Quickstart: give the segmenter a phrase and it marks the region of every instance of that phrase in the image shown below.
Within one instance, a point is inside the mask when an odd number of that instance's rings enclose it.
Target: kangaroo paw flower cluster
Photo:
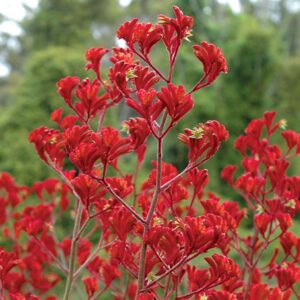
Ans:
[[[0,174],[0,228],[2,233],[0,251],[0,299],[19,300],[37,300],[74,299],[74,294],[86,293],[80,297],[90,300],[101,299],[107,295],[109,299],[154,300],[164,299],[237,300],[255,299],[260,300],[285,300],[299,297],[300,265],[300,238],[290,231],[294,218],[300,209],[300,176],[290,176],[291,159],[300,153],[300,135],[292,130],[282,131],[280,145],[273,144],[273,138],[281,129],[283,121],[275,122],[275,112],[267,112],[262,119],[253,120],[234,144],[243,157],[240,166],[226,166],[221,175],[245,202],[225,200],[208,191],[209,173],[202,165],[212,157],[230,136],[224,125],[215,120],[189,125],[179,136],[179,141],[187,147],[187,166],[179,171],[174,164],[164,161],[164,140],[174,126],[189,114],[194,106],[193,96],[199,90],[213,83],[220,74],[229,71],[221,49],[204,41],[190,48],[203,71],[189,92],[183,85],[173,83],[173,75],[176,70],[176,59],[181,46],[192,34],[193,18],[185,15],[178,7],[174,7],[174,17],[159,15],[157,23],[145,23],[135,19],[126,22],[117,29],[117,37],[126,41],[126,48],[91,48],[86,53],[86,69],[91,72],[91,78],[82,79],[76,76],[67,76],[57,82],[57,91],[66,105],[52,112],[53,128],[41,127],[32,131],[29,137],[42,161],[56,173],[57,177],[38,182],[29,187],[18,185],[9,174]],[[108,111],[119,104],[127,106],[131,117],[116,127],[111,126]],[[166,49],[167,70],[160,70],[149,56],[159,44]],[[144,168],[145,179],[139,175],[145,161],[153,152],[148,149],[150,144],[156,144],[156,153],[152,160],[151,170]],[[254,228],[246,235],[241,234],[240,227],[246,219]],[[130,174],[124,166],[129,160],[132,165]],[[57,291],[64,289],[64,297],[57,296]],[[83,283],[85,291],[78,287],[79,280]],[[268,249],[272,252],[270,258],[264,255]]]

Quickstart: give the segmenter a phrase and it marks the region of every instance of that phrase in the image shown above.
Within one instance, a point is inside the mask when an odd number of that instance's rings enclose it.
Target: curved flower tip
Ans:
[[[200,124],[192,129],[185,128],[184,134],[180,134],[178,138],[182,143],[186,144],[189,148],[189,160],[194,161],[199,160],[200,156],[206,153],[206,159],[207,159],[214,155],[219,148],[222,142],[228,140],[229,134],[225,127],[217,121],[208,121],[204,124]]]
[[[191,95],[186,93],[183,85],[175,86],[174,84],[170,83],[167,87],[163,87],[162,86],[161,91],[162,92],[157,95],[161,102],[167,107],[168,113],[171,118],[173,123],[175,123],[185,116],[193,107],[194,103]]]
[[[222,170],[221,174],[221,178],[226,181],[231,185],[233,185],[234,177],[234,175],[237,169],[237,166],[233,165],[229,165],[227,166]]]
[[[173,6],[173,10],[174,12],[175,18],[171,18],[164,15],[159,15],[158,22],[163,25],[171,25],[176,30],[177,34],[177,36],[181,39],[187,39],[192,35],[192,31],[194,20],[193,22],[193,17],[185,15],[183,13],[177,6]]]
[[[203,63],[204,74],[202,78],[199,82],[197,89],[199,89],[210,84],[218,77],[221,72],[226,73],[228,72],[228,68],[226,60],[220,48],[213,44],[210,44],[206,42],[202,42],[201,45],[194,45],[193,47],[195,56]]]
[[[80,81],[79,77],[75,76],[68,76],[64,78],[57,82],[57,91],[59,95],[63,98],[68,105],[71,105],[72,96],[72,92],[77,85],[78,85]]]
[[[131,20],[126,22],[119,27],[116,33],[118,38],[120,39],[124,39],[125,40],[127,44],[129,44],[133,43],[133,39],[134,31],[135,27],[138,22],[138,20],[139,19],[135,18]]]
[[[150,53],[151,49],[155,44],[161,40],[162,36],[162,30],[161,26],[150,23],[139,23],[136,18],[121,25],[117,31],[117,38],[125,40],[128,47],[135,52],[134,47],[135,43],[138,43],[138,47],[144,56],[146,56]]]
[[[90,61],[85,66],[87,70],[92,69],[98,74],[99,72],[101,61],[104,55],[108,53],[111,50],[100,47],[101,48],[91,48],[87,50],[85,56],[87,61]]]
[[[130,120],[126,121],[123,122],[123,126],[124,130],[128,132],[130,135],[130,141],[132,145],[135,150],[137,149],[145,143],[150,133],[150,129],[148,123],[145,119],[141,118],[130,118]]]
[[[96,293],[99,289],[98,281],[96,277],[85,277],[84,276],[83,281],[87,295],[88,295],[89,299]]]

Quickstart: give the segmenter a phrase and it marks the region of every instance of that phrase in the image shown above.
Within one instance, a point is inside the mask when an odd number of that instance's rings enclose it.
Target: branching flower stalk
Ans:
[[[80,222],[82,214],[83,208],[81,202],[78,202],[77,208],[76,211],[76,215],[72,237],[71,250],[69,262],[68,273],[66,285],[63,300],[67,300],[70,299],[70,294],[73,283],[74,274],[75,270],[75,262],[78,239],[77,236],[78,232],[80,229]]]
[[[0,247],[0,298],[6,300],[71,300],[77,294],[76,281],[83,281],[86,295],[80,297],[89,300],[108,299],[149,300],[193,299],[208,300],[286,300],[300,297],[300,238],[291,231],[293,219],[300,210],[300,177],[288,175],[292,159],[300,154],[300,133],[283,128],[284,120],[276,121],[276,112],[266,112],[262,118],[252,120],[234,145],[242,157],[241,165],[229,165],[222,170],[221,177],[243,199],[243,203],[222,199],[206,188],[209,181],[209,171],[203,165],[212,158],[230,135],[223,124],[215,120],[189,125],[177,138],[187,149],[187,165],[181,170],[164,160],[163,146],[166,136],[193,110],[195,93],[213,84],[220,74],[228,71],[226,59],[217,46],[204,41],[191,47],[195,60],[203,70],[189,92],[184,86],[175,84],[173,78],[177,74],[176,61],[182,45],[192,36],[193,19],[174,6],[174,17],[159,15],[157,23],[144,23],[132,18],[117,29],[117,37],[126,41],[126,48],[91,48],[86,51],[87,69],[92,72],[90,78],[81,79],[76,76],[68,76],[57,81],[57,91],[68,108],[54,110],[50,119],[56,123],[55,128],[41,127],[32,131],[29,137],[42,161],[53,170],[59,178],[48,178],[29,187],[19,186],[8,173],[0,174],[0,227],[5,247]],[[131,119],[122,121],[122,129],[110,126],[107,111],[123,102],[130,109]],[[168,65],[164,71],[152,61],[153,49],[160,45],[166,49]],[[250,212],[253,216],[252,229],[245,236],[241,235],[241,223]],[[129,154],[137,163],[128,174],[121,166]],[[151,152],[147,148],[153,141],[157,144],[150,171],[145,163]],[[68,232],[68,226],[61,226],[60,220],[74,222],[73,233]],[[65,290],[63,298],[53,292],[58,285]],[[282,140],[279,145],[273,143],[273,137],[280,132]],[[111,64],[106,73],[101,64],[106,58]],[[241,262],[235,262],[232,257],[239,255]],[[141,174],[146,174],[142,184],[140,178]]]
[[[145,263],[147,246],[147,242],[145,242],[145,240],[149,230],[157,202],[160,191],[161,186],[162,168],[162,147],[163,149],[162,139],[159,137],[157,140],[157,169],[156,184],[155,189],[146,220],[144,225],[143,236],[143,241],[139,266],[138,283],[138,288],[137,297],[138,299],[139,292],[144,288],[145,272]],[[163,127],[162,123],[161,129],[159,133],[159,135],[161,135]]]

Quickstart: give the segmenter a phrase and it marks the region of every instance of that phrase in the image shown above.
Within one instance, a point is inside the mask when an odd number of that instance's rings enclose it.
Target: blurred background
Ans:
[[[62,76],[73,75],[87,76],[84,70],[84,53],[87,48],[93,46],[113,47],[119,43],[115,37],[115,31],[122,22],[136,16],[145,21],[154,21],[159,13],[172,15],[172,5],[177,5],[187,14],[195,17],[195,28],[191,39],[192,43],[198,43],[204,40],[215,43],[223,50],[229,64],[229,74],[221,76],[214,85],[197,93],[194,98],[196,104],[193,112],[173,132],[166,143],[165,156],[167,161],[175,160],[178,167],[184,167],[186,151],[176,143],[178,133],[186,127],[193,127],[199,123],[212,119],[217,119],[229,129],[231,135],[230,139],[215,158],[210,162],[211,188],[221,195],[227,195],[227,191],[219,179],[220,170],[227,164],[237,162],[240,157],[232,148],[236,137],[242,133],[247,123],[253,118],[261,117],[265,110],[277,110],[280,119],[286,118],[290,129],[299,130],[300,111],[299,107],[300,91],[300,0],[188,0],[174,1],[144,0],[0,0],[0,142],[0,170],[12,173],[19,183],[31,184],[34,180],[40,180],[53,175],[38,158],[32,146],[27,141],[28,134],[32,129],[42,125],[54,126],[49,120],[50,112],[61,105],[61,100],[56,93],[56,83]],[[180,53],[175,74],[175,82],[185,84],[188,89],[201,77],[201,64],[196,62],[191,50],[192,44],[186,41]],[[110,121],[120,127],[121,120],[128,117],[128,112],[123,105],[119,109],[110,115]],[[163,67],[166,59],[157,51],[154,58],[155,63]],[[300,166],[299,160],[295,165],[293,172],[299,172]],[[110,68],[107,60],[103,68]]]

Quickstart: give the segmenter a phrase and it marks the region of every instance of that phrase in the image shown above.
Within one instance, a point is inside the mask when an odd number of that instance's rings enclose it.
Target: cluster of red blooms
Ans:
[[[236,142],[236,147],[243,155],[243,172],[234,180],[238,166],[227,166],[221,175],[246,200],[247,208],[240,209],[237,201],[222,201],[215,195],[204,191],[209,179],[207,170],[200,167],[215,154],[222,142],[229,138],[225,127],[217,121],[209,121],[184,130],[178,139],[188,147],[188,165],[180,172],[174,166],[163,161],[163,142],[166,135],[193,107],[193,93],[213,82],[221,72],[227,73],[226,61],[220,49],[206,42],[193,46],[195,56],[203,66],[203,75],[189,92],[181,85],[177,86],[172,81],[177,54],[182,42],[191,36],[193,19],[174,7],[174,18],[160,15],[157,24],[142,23],[134,19],[123,24],[117,31],[118,38],[126,40],[127,48],[113,48],[108,78],[102,79],[101,61],[110,50],[102,48],[91,48],[86,52],[87,68],[96,73],[93,80],[69,76],[57,82],[58,92],[68,106],[68,111],[55,110],[50,118],[57,123],[57,129],[42,127],[33,131],[29,137],[40,157],[61,179],[48,179],[28,187],[18,186],[7,173],[0,176],[0,223],[5,247],[0,247],[0,299],[20,300],[58,299],[55,293],[56,285],[65,285],[64,300],[73,299],[75,294],[84,299],[99,299],[107,292],[112,299],[150,300],[161,299],[240,300],[244,299],[267,300],[286,300],[299,293],[300,269],[300,238],[289,231],[293,218],[300,209],[300,177],[286,175],[290,159],[300,153],[300,135],[290,130],[281,133],[286,145],[279,146],[271,144],[272,135],[283,126],[283,120],[274,124],[275,113],[266,113],[263,118],[251,122],[243,135]],[[135,117],[123,122],[123,131],[106,125],[105,112],[123,100]],[[137,182],[147,151],[147,139],[156,140],[157,154],[147,179],[141,184]],[[162,44],[166,48],[169,60],[169,68],[166,75],[152,63],[149,54],[156,44]],[[136,174],[125,174],[120,170],[118,161],[131,152],[136,158]],[[74,223],[73,233],[62,238],[56,231],[61,218],[68,219],[70,212]],[[248,213],[253,217],[254,230],[250,236],[242,237],[237,229]],[[266,265],[260,264],[265,251],[271,244],[276,246],[272,257],[266,259]],[[80,296],[81,291],[77,284],[81,278],[87,294]],[[240,265],[231,258],[239,254]],[[194,266],[202,258],[199,267]]]

